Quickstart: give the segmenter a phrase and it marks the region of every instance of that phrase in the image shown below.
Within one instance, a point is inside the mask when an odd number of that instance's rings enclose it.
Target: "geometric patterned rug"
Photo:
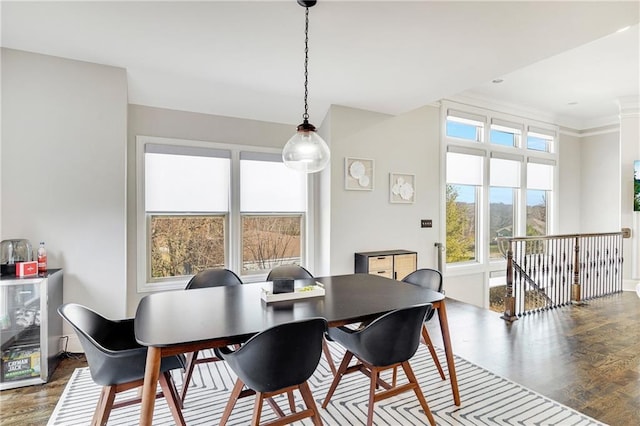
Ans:
[[[459,407],[454,404],[449,380],[441,379],[426,348],[422,344],[410,362],[438,425],[604,425],[598,421],[513,382],[490,372],[459,357],[455,359],[461,402]],[[361,374],[351,374],[342,379],[327,409],[320,408],[333,378],[323,355],[318,367],[309,382],[324,424],[329,426],[362,425],[366,423],[368,399],[368,378]],[[196,365],[183,412],[187,425],[214,425],[218,424],[236,377],[223,361]],[[74,371],[47,425],[89,425],[100,393],[100,387],[93,383],[88,368],[81,368]],[[374,425],[424,425],[429,423],[412,391],[375,403]],[[252,414],[253,397],[238,400],[228,422],[230,426],[249,425]],[[138,423],[140,405],[134,405],[111,411],[108,425],[134,425]],[[164,399],[156,399],[153,425],[174,425],[173,420]],[[337,364],[342,359],[343,349],[335,343],[329,342],[334,360]],[[262,421],[276,418],[269,405],[265,404],[263,408]],[[286,396],[278,396],[278,404],[287,412]],[[438,349],[438,354],[446,373],[446,361],[443,350]],[[179,372],[174,377],[179,390],[181,386],[181,378]],[[296,423],[296,425],[312,425],[310,418]],[[301,396],[295,391],[297,405],[302,406]],[[398,384],[405,378],[400,368],[398,375]],[[122,394],[125,398],[136,394],[133,390]]]

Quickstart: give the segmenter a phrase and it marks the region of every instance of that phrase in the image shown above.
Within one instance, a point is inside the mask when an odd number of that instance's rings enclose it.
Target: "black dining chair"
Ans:
[[[140,402],[141,397],[115,402],[116,394],[143,385],[147,352],[147,347],[139,345],[134,337],[134,319],[111,320],[84,306],[72,302],[60,306],[57,311],[74,329],[85,353],[91,376],[95,383],[102,386],[101,394],[92,419],[92,425],[106,425],[112,410]],[[162,391],[156,397],[164,396],[167,402],[176,424],[184,426],[185,422],[181,412],[182,404],[170,371],[184,367],[184,358],[180,356],[162,357],[159,380]]]
[[[367,426],[373,425],[374,403],[407,391],[413,390],[431,425],[436,425],[435,420],[430,410],[408,360],[416,353],[420,340],[420,332],[425,318],[432,309],[432,305],[428,303],[392,311],[377,318],[363,328],[354,330],[346,327],[328,328],[329,337],[343,346],[346,350],[344,357],[333,380],[323,403],[321,407],[326,408],[340,381],[344,375],[356,372],[361,372],[370,378]],[[380,372],[402,366],[409,383],[398,386],[389,384],[380,378]],[[349,366],[350,362],[355,355],[357,361],[355,365]],[[384,388],[379,392],[375,392],[379,387]]]
[[[286,264],[277,266],[272,269],[267,276],[266,281],[271,281],[275,279],[282,279],[286,278],[293,279],[314,279],[313,275],[306,269],[300,265],[292,264]]]
[[[314,277],[308,270],[301,266],[293,264],[289,264],[285,265],[280,265],[272,269],[267,276],[266,281],[271,281],[275,279],[313,279]],[[323,339],[322,343],[323,343],[322,349],[331,371],[334,377],[337,371],[327,342]]]
[[[187,284],[184,290],[198,289],[222,286],[242,285],[242,281],[233,271],[222,268],[211,268],[202,271],[193,276]],[[187,354],[185,372],[183,379],[183,385],[181,391],[180,400],[184,402],[194,370],[196,364],[220,361],[218,357],[210,357],[198,358],[199,351],[195,351]]]
[[[411,284],[442,293],[443,285],[443,280],[442,275],[438,270],[426,268],[419,269],[406,276],[402,281]],[[422,334],[423,342],[427,347],[433,359],[437,369],[442,379],[446,379],[445,374],[437,356],[435,349],[430,338],[426,324],[435,314],[435,310],[431,310],[425,319],[425,323],[422,328]]]
[[[221,426],[226,424],[238,399],[256,394],[251,425],[259,426],[264,399],[268,402],[279,417],[276,421],[269,422],[270,425],[282,425],[310,417],[315,425],[323,425],[307,381],[317,367],[321,354],[323,336],[327,329],[327,322],[322,318],[313,318],[304,320],[276,325],[253,336],[237,350],[226,347],[214,348],[217,356],[226,361],[229,366],[237,375],[237,379],[220,421]],[[287,392],[289,394],[298,389],[306,405],[306,410],[297,412],[293,411],[287,416],[271,397]],[[246,386],[249,390],[242,390]]]

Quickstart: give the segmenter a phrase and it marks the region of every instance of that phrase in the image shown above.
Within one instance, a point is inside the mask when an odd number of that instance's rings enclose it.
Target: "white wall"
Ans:
[[[640,279],[640,212],[633,211],[634,177],[634,162],[640,159],[640,97],[634,96],[620,99],[620,163],[621,207],[621,226],[632,228],[632,238],[624,240],[623,248],[625,261],[624,266],[624,278],[623,285],[625,290],[633,291]]]
[[[554,234],[573,234],[580,233],[581,201],[581,150],[580,137],[566,133],[561,133],[559,139],[559,162],[558,169],[559,173],[558,192],[558,223]]]
[[[440,194],[439,141],[439,107],[427,106],[395,117],[342,107],[333,106],[331,112],[331,139],[332,158],[331,167],[331,233],[330,244],[331,274],[342,274],[354,272],[354,252],[391,249],[405,249],[418,251],[418,267],[436,267],[436,261],[434,244],[437,240],[441,223],[439,215]],[[344,188],[345,157],[374,159],[374,191],[349,191]],[[416,194],[414,204],[390,204],[389,199],[389,172],[416,174]],[[420,229],[420,219],[432,219],[434,228]]]
[[[1,238],[28,238],[34,246],[41,240],[47,243],[49,268],[64,268],[64,302],[80,302],[96,309],[108,316],[121,317],[125,315],[126,282],[125,265],[125,167],[127,112],[127,92],[126,73],[123,69],[2,48],[2,79]]]
[[[621,207],[620,184],[620,157],[619,132],[616,131],[582,137],[580,142],[581,150],[581,162],[580,177],[581,181],[580,210],[580,233],[620,232]]]

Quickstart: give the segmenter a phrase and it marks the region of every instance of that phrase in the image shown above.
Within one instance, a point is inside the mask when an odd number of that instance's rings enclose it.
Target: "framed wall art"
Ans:
[[[390,175],[390,203],[413,203],[415,200],[415,174],[399,173],[392,172]]]
[[[353,158],[345,157],[345,190],[373,190],[374,186],[374,160],[370,159]]]

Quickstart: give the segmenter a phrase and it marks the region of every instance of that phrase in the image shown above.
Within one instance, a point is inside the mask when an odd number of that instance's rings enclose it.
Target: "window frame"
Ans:
[[[449,183],[447,179],[447,152],[467,153],[482,156],[484,160],[484,174],[482,186],[478,186],[477,213],[478,220],[476,234],[476,260],[451,263],[443,262],[443,272],[458,275],[479,272],[489,273],[502,270],[506,261],[502,259],[491,259],[489,243],[490,221],[490,188],[491,158],[498,158],[516,160],[520,163],[520,188],[514,188],[514,235],[521,236],[526,235],[527,189],[527,163],[532,162],[553,165],[553,189],[547,202],[547,233],[552,235],[557,219],[558,176],[558,155],[557,151],[559,128],[554,125],[487,109],[458,103],[444,99],[441,103],[441,181],[441,216],[446,219],[446,187]],[[484,124],[484,134],[481,141],[473,141],[447,136],[447,121],[451,117],[482,117]],[[492,143],[491,138],[491,130],[497,126],[510,128],[520,132],[518,146],[510,146]],[[528,149],[527,142],[529,132],[539,134],[543,134],[552,138],[547,151]],[[443,220],[440,239],[446,241],[447,220]]]
[[[150,219],[145,209],[145,144],[169,145],[176,148],[221,150],[230,152],[230,166],[229,213],[224,212],[225,222],[225,267],[239,274],[244,282],[255,282],[264,281],[268,272],[242,275],[242,224],[240,206],[240,162],[241,152],[272,154],[281,154],[281,149],[249,145],[232,144],[137,135],[136,142],[136,279],[138,293],[183,289],[191,276],[171,277],[154,280],[150,280],[150,263],[151,259],[150,240],[148,229]],[[309,243],[314,240],[313,236],[314,226],[314,175],[307,175],[306,190],[306,211],[299,212],[302,216],[300,243],[301,247],[301,264],[308,269],[313,269],[313,245]],[[286,215],[292,212],[261,212],[260,214]],[[219,216],[221,212],[207,212],[205,214]],[[201,211],[197,215],[204,215]]]

